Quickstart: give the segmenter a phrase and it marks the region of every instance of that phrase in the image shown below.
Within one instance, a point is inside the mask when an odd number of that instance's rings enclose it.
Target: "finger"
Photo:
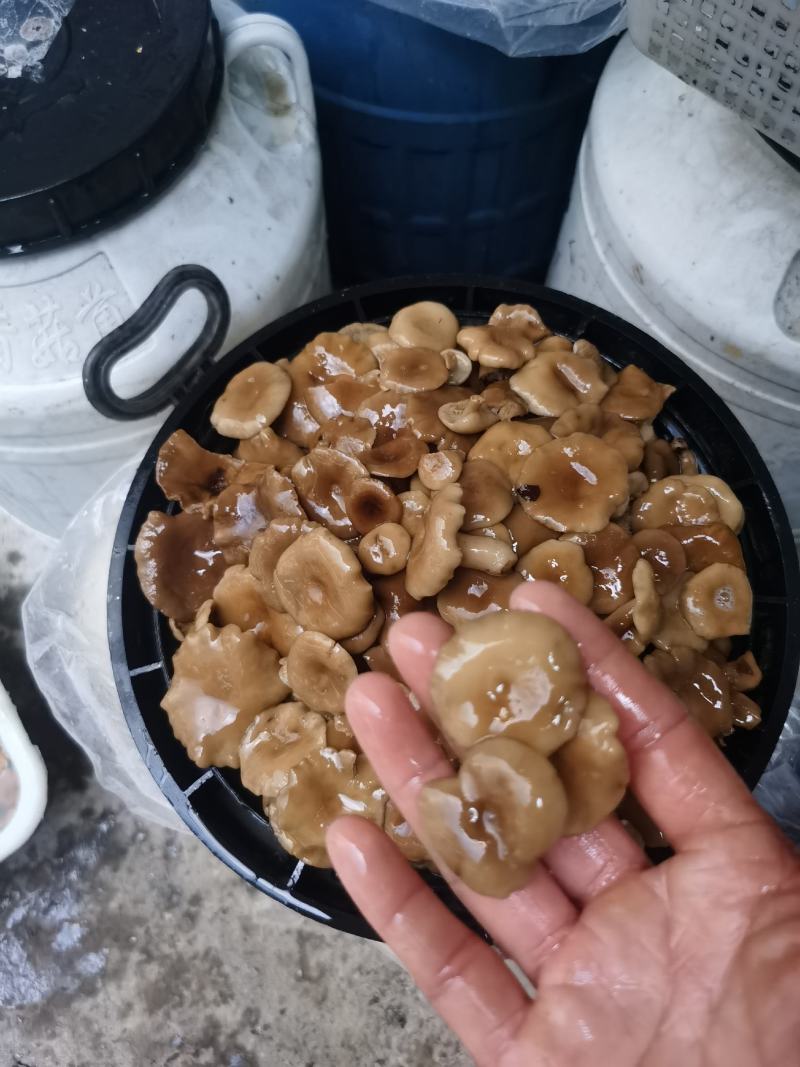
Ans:
[[[501,1062],[532,1005],[516,980],[488,944],[472,933],[441,903],[381,831],[363,819],[352,816],[337,820],[327,832],[327,848],[337,873],[362,914],[401,961],[430,1002],[480,1065],[494,1065]]]
[[[625,875],[648,866],[648,858],[616,819],[587,834],[568,839],[556,846],[546,858],[548,866],[556,879],[573,899],[584,902]],[[452,634],[452,628],[433,615],[420,613],[405,616],[392,627],[389,637],[392,659],[424,708],[430,707],[430,682],[439,650]]]
[[[609,817],[592,830],[577,836],[562,838],[546,853],[544,860],[549,870],[568,895],[582,905],[630,874],[639,872],[651,865],[642,849],[630,836],[616,817]]]
[[[510,601],[513,609],[541,611],[560,622],[579,644],[593,688],[610,701],[620,717],[619,735],[631,762],[631,785],[639,800],[675,847],[685,847],[705,836],[749,823],[768,820],[712,740],[689,718],[682,702],[636,660],[595,615],[553,584],[541,581],[526,583],[515,590]]]
[[[392,659],[404,680],[426,711],[430,711],[430,683],[437,656],[442,646],[453,634],[453,629],[436,616],[429,613],[413,613],[400,618],[389,630],[389,648]]]
[[[381,782],[423,842],[427,845],[425,832],[418,815],[417,801],[423,785],[432,779],[452,776],[454,771],[441,749],[434,741],[425,720],[415,713],[401,687],[386,675],[364,674],[349,687],[346,703],[349,722]],[[541,866],[537,866],[528,884],[507,898],[500,900],[483,896],[471,890],[441,864],[443,875],[461,900],[499,946],[520,965],[533,981],[541,964],[558,946],[575,923],[577,915],[575,907],[549,873]]]

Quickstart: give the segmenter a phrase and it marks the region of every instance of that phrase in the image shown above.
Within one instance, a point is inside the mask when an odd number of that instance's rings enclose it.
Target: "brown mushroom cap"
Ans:
[[[319,522],[338,537],[345,539],[355,537],[356,530],[347,512],[347,498],[356,479],[368,477],[368,470],[359,460],[329,448],[316,447],[297,462],[292,469],[291,475],[302,505],[309,517]]]
[[[445,404],[438,409],[438,417],[447,428],[459,434],[473,434],[482,432],[498,421],[498,416],[486,403],[481,395],[475,394],[466,399]]]
[[[486,386],[480,394],[486,404],[497,416],[502,421],[508,421],[518,418],[527,414],[527,407],[514,392],[511,388],[507,379],[502,379],[493,382]]]
[[[493,575],[459,566],[451,580],[437,597],[437,610],[444,621],[453,626],[458,626],[463,622],[477,619],[494,612],[508,610],[511,595],[514,589],[523,582],[522,576],[514,572],[500,575]]]
[[[368,452],[373,448],[376,438],[376,431],[369,421],[359,416],[340,415],[322,423],[320,430],[320,444],[361,460],[364,454]]]
[[[676,655],[676,650],[684,648],[699,652],[705,651],[709,641],[696,633],[686,620],[681,609],[684,588],[693,575],[691,571],[687,571],[675,585],[662,596],[662,620],[658,632],[652,637],[657,649]]]
[[[508,476],[493,463],[485,459],[471,459],[464,464],[459,483],[463,492],[462,501],[464,508],[463,530],[467,532],[502,522],[511,511],[514,504]]]
[[[504,327],[476,326],[460,330],[457,337],[458,344],[466,351],[471,360],[486,368],[515,370],[535,355],[535,346],[521,331]]]
[[[363,658],[369,670],[375,672],[385,673],[397,681],[402,683],[402,678],[393,661],[385,645],[379,644],[369,649],[364,653]]]
[[[431,492],[441,489],[447,484],[458,481],[463,467],[463,458],[460,452],[452,450],[430,452],[422,456],[419,462],[417,473],[424,487]]]
[[[644,652],[646,645],[638,633],[633,622],[633,611],[635,607],[635,601],[631,600],[617,608],[603,620],[605,624],[631,654],[638,657]]]
[[[539,447],[523,464],[519,477],[518,494],[526,511],[531,517],[557,531],[595,532],[603,529],[617,509],[628,500],[627,465],[620,454],[594,437],[583,434],[574,434],[567,437],[553,440]]]
[[[515,504],[511,511],[506,517],[503,523],[509,533],[511,546],[520,558],[535,545],[552,538],[552,530],[528,516],[520,504]]]
[[[481,459],[491,462],[507,476],[513,484],[517,484],[524,461],[538,448],[551,440],[551,436],[546,429],[531,423],[517,422],[504,422],[491,427],[483,433],[479,440],[469,451],[468,460],[473,461]]]
[[[192,621],[202,604],[210,598],[226,567],[222,553],[214,541],[212,521],[198,513],[186,511],[173,516],[153,510],[148,515],[137,536],[134,554],[140,586],[145,597],[154,608],[179,623]]]
[[[674,585],[687,569],[687,555],[681,542],[669,530],[656,528],[639,531],[632,536],[633,543],[643,559],[647,560],[653,570],[655,585],[660,594],[665,592]],[[697,527],[691,527],[687,530],[697,529]],[[731,533],[723,526],[727,533]]]
[[[204,449],[186,432],[179,428],[164,443],[159,450],[155,471],[156,481],[168,499],[177,501],[183,509],[207,505],[212,499],[235,481],[242,463],[228,455],[211,452]]]
[[[393,575],[373,577],[371,580],[375,598],[385,613],[385,633],[390,628],[392,624],[405,615],[420,610],[420,604],[406,589],[404,573],[400,572]]]
[[[287,658],[287,674],[289,686],[299,700],[312,710],[331,714],[344,711],[345,694],[349,685],[357,676],[357,668],[351,656],[337,643],[323,633],[307,630],[293,644]]]
[[[383,828],[385,833],[400,851],[407,861],[413,864],[420,864],[428,862],[430,858],[427,851],[415,834],[399,808],[389,799],[386,805]]]
[[[375,527],[363,537],[358,547],[358,557],[365,571],[373,574],[390,575],[398,573],[405,568],[411,545],[411,537],[404,527],[396,523],[385,523]]]
[[[644,658],[645,667],[674,691],[686,705],[689,714],[710,736],[715,737],[730,733],[733,726],[733,708],[729,686],[722,667],[695,651],[684,648],[676,648],[669,654],[659,649]]]
[[[454,385],[460,385],[465,383],[471,375],[473,367],[472,362],[467,354],[460,349],[452,348],[447,348],[440,352],[448,369],[448,383]]]
[[[601,403],[604,410],[618,415],[627,420],[638,422],[654,419],[661,411],[665,402],[675,391],[675,387],[656,382],[641,369],[631,364],[621,370],[615,382]]]
[[[374,323],[366,322],[354,321],[340,328],[337,332],[344,335],[357,342],[363,344],[368,344],[370,340],[381,334],[388,336],[388,327]]]
[[[499,304],[489,319],[489,326],[513,330],[518,332],[531,341],[538,341],[549,336],[550,332],[543,322],[537,310],[529,305],[523,304]]]
[[[418,803],[424,834],[436,854],[470,889],[485,895],[503,898],[526,884],[535,863],[561,835],[567,818],[567,800],[564,789],[551,763],[537,752],[510,738],[490,738],[476,745],[466,754],[456,778],[434,780],[423,787]]]
[[[304,398],[310,415],[320,426],[333,419],[344,416],[354,417],[364,402],[375,394],[375,382],[362,378],[355,378],[349,375],[340,375],[311,385],[305,390]]]
[[[733,661],[724,664],[724,670],[732,689],[741,692],[753,690],[761,683],[763,675],[751,651],[747,651]]]
[[[643,448],[642,471],[651,483],[655,483],[672,476],[679,474],[679,463],[677,455],[666,440],[658,438],[645,442]]]
[[[736,726],[750,730],[761,724],[761,711],[757,704],[741,692],[731,692],[731,701],[733,716],[733,721]]]
[[[291,769],[307,757],[325,747],[327,743],[325,719],[298,701],[278,705],[259,714],[248,727],[241,741],[239,752],[242,784],[252,793],[270,799],[286,786]]]
[[[688,485],[688,479],[682,476],[671,476],[653,484],[649,490],[636,501],[631,513],[632,526],[635,531],[640,529],[678,525],[712,524],[721,519],[718,501],[709,488],[700,484]]]
[[[745,572],[730,564],[714,563],[699,573],[692,575],[682,587],[680,606],[683,615],[696,634],[708,640],[750,633],[752,614],[752,591]]]
[[[330,862],[325,845],[326,832],[331,823],[342,814],[357,814],[382,827],[386,797],[367,760],[349,750],[324,749],[305,758],[290,770],[288,783],[266,809],[273,831],[284,848],[293,855],[311,866],[330,867]]]
[[[274,610],[282,611],[282,603],[275,588],[274,573],[279,558],[286,549],[303,534],[317,528],[317,524],[308,522],[297,518],[277,518],[272,521],[267,528],[256,536],[251,547],[248,566],[251,573],[261,582],[263,599]]]
[[[269,634],[270,642],[277,651],[281,657],[286,657],[296,639],[304,630],[288,613],[269,608]]]
[[[483,535],[481,530],[473,534],[457,534],[457,542],[461,552],[461,566],[491,574],[500,574],[511,570],[518,559],[516,554],[508,543],[501,538]]]
[[[389,328],[389,335],[396,344],[408,347],[421,346],[438,351],[453,347],[460,326],[454,314],[443,304],[431,301],[423,301],[402,308],[393,316]]]
[[[553,422],[550,432],[553,437],[564,437],[576,432],[589,433],[599,436],[603,423],[603,413],[597,403],[580,402],[576,406],[568,408]]]
[[[582,547],[576,543],[551,539],[531,548],[517,563],[516,569],[525,579],[544,580],[559,585],[582,604],[587,605],[592,600],[594,588],[594,577],[592,571],[586,563]]]
[[[306,629],[319,631],[336,640],[355,635],[365,628],[374,615],[374,601],[371,587],[363,577],[358,560],[353,550],[324,529],[316,529],[293,542],[283,553],[275,567],[275,585],[284,610]]]
[[[347,515],[358,534],[365,535],[381,525],[398,523],[402,517],[403,511],[402,503],[386,483],[377,479],[366,477],[352,481],[345,497],[345,509]]]
[[[278,654],[251,632],[243,633],[232,624],[221,629],[207,625],[185,637],[173,659],[173,678],[161,705],[167,713],[175,736],[185,747],[190,758],[200,767],[217,766],[235,768],[239,766],[239,745],[245,731],[261,709],[278,703],[289,692],[278,678]]]
[[[385,624],[385,615],[380,605],[376,605],[375,614],[365,628],[353,637],[342,639],[341,644],[345,651],[353,655],[362,654],[377,642]]]
[[[573,352],[555,351],[546,351],[540,353],[510,378],[510,386],[525,402],[531,413],[543,416],[560,416],[580,403],[598,404],[608,392],[608,385],[604,382],[601,371],[593,360]]]
[[[409,393],[427,392],[441,387],[447,382],[450,373],[445,360],[438,350],[427,348],[398,346],[385,352],[380,360],[380,384],[382,388]]]
[[[728,526],[721,522],[707,524],[696,524],[687,526],[675,525],[667,525],[662,529],[680,543],[685,553],[688,569],[699,572],[714,563],[725,563],[746,570],[741,545],[738,539]]]
[[[553,763],[567,794],[569,812],[563,832],[567,836],[587,832],[596,826],[616,809],[623,797],[630,778],[630,771],[626,752],[618,738],[618,718],[606,699],[592,692],[575,736],[553,755]]]
[[[439,449],[457,449],[465,454],[474,442],[474,435],[452,430],[445,425],[439,416],[440,409],[445,405],[465,400],[472,395],[468,388],[448,385],[429,392],[408,395],[406,414],[409,426],[420,439]]]
[[[398,432],[396,436],[372,447],[367,451],[358,456],[372,475],[390,478],[406,478],[414,474],[422,457],[428,453],[427,445],[408,428]]]
[[[412,538],[422,527],[423,518],[430,505],[430,497],[426,492],[411,490],[400,494],[398,498],[401,503],[403,510],[400,522]]]
[[[610,523],[602,530],[593,534],[569,535],[569,539],[582,546],[585,559],[594,574],[594,592],[589,607],[599,615],[609,614],[633,598],[633,570],[639,558],[639,553],[630,535],[616,523]]]
[[[574,735],[589,694],[586,679],[578,648],[560,624],[543,615],[513,611],[492,613],[475,621],[460,623],[455,635],[441,648],[431,680],[431,697],[437,726],[456,752],[460,754],[483,738],[500,735],[518,740],[547,756]]]
[[[258,533],[265,529],[270,519],[263,507],[258,485],[233,485],[220,493],[213,506],[213,536],[216,546],[221,550],[226,561],[230,564],[247,563],[251,545]]]
[[[292,386],[291,379],[285,370],[273,363],[262,361],[253,364],[237,374],[229,381],[223,393],[216,402],[210,416],[210,420],[215,429],[224,436],[245,439],[255,436],[260,430],[272,424],[281,413],[289,398]]]
[[[458,546],[457,535],[464,521],[465,511],[461,503],[463,489],[458,485],[449,485],[435,494],[428,509],[423,517],[422,526],[414,536],[405,571],[405,583],[408,593],[418,601],[436,594],[447,584],[461,560],[461,551]]]
[[[213,619],[216,625],[223,626],[233,624],[243,631],[253,630],[263,640],[269,640],[269,606],[263,585],[250,570],[242,565],[233,565],[226,570],[213,592]]]
[[[715,476],[704,474],[681,474],[682,481],[691,488],[699,487],[708,491],[714,499],[717,504],[721,521],[731,529],[735,535],[740,533],[744,524],[744,510],[742,505],[727,483]]]
[[[292,467],[303,454],[303,450],[295,444],[275,432],[272,427],[266,427],[253,437],[240,441],[236,449],[236,456],[245,461],[259,463],[273,466],[280,471],[284,471]]]

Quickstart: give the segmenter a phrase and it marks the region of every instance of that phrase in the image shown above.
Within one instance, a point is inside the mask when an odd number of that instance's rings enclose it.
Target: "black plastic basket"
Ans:
[[[164,619],[150,607],[139,589],[132,549],[138,531],[149,510],[165,508],[166,501],[154,478],[156,452],[167,437],[181,427],[207,448],[225,452],[235,443],[216,434],[209,422],[210,409],[231,376],[256,359],[273,360],[296,353],[318,332],[336,330],[352,320],[384,322],[402,305],[429,298],[449,305],[463,323],[484,322],[498,303],[532,303],[554,331],[591,340],[614,366],[636,363],[656,379],[677,387],[658,422],[661,435],[684,437],[697,454],[700,467],[725,479],[744,503],[747,519],[741,539],[755,598],[751,646],[765,676],[755,696],[762,709],[763,721],[753,732],[737,731],[724,743],[726,756],[751,788],[756,784],[776,744],[791,703],[800,655],[800,572],[789,523],[775,485],[750,438],[722,400],[679,359],[635,327],[587,303],[545,288],[497,279],[428,278],[394,280],[350,289],[302,307],[259,332],[216,365],[164,424],[139,467],[122,511],[112,558],[109,582],[109,638],[114,674],[124,713],[138,748],[159,787],[189,828],[225,863],[261,891],[305,915],[352,933],[375,937],[332,872],[301,865],[278,845],[256,799],[241,786],[237,772],[215,769],[199,771],[174,736],[160,702],[168,686],[176,644]],[[430,875],[431,885],[463,917],[463,910],[440,878]]]

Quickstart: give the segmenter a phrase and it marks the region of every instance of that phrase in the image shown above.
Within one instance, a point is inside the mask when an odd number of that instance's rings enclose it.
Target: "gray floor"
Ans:
[[[0,1067],[308,1067],[465,1067],[470,1062],[385,949],[345,935],[333,933],[280,907],[245,885],[192,838],[138,822],[93,781],[83,757],[52,722],[24,666],[18,623],[25,562],[7,548],[0,550],[0,674],[48,765],[51,795],[44,822],[26,848],[0,866]]]

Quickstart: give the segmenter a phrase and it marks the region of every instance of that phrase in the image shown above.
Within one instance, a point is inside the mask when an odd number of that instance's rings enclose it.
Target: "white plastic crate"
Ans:
[[[634,43],[643,53],[684,80],[741,116],[746,122],[796,155],[800,155],[800,0],[628,0],[629,28]]]

